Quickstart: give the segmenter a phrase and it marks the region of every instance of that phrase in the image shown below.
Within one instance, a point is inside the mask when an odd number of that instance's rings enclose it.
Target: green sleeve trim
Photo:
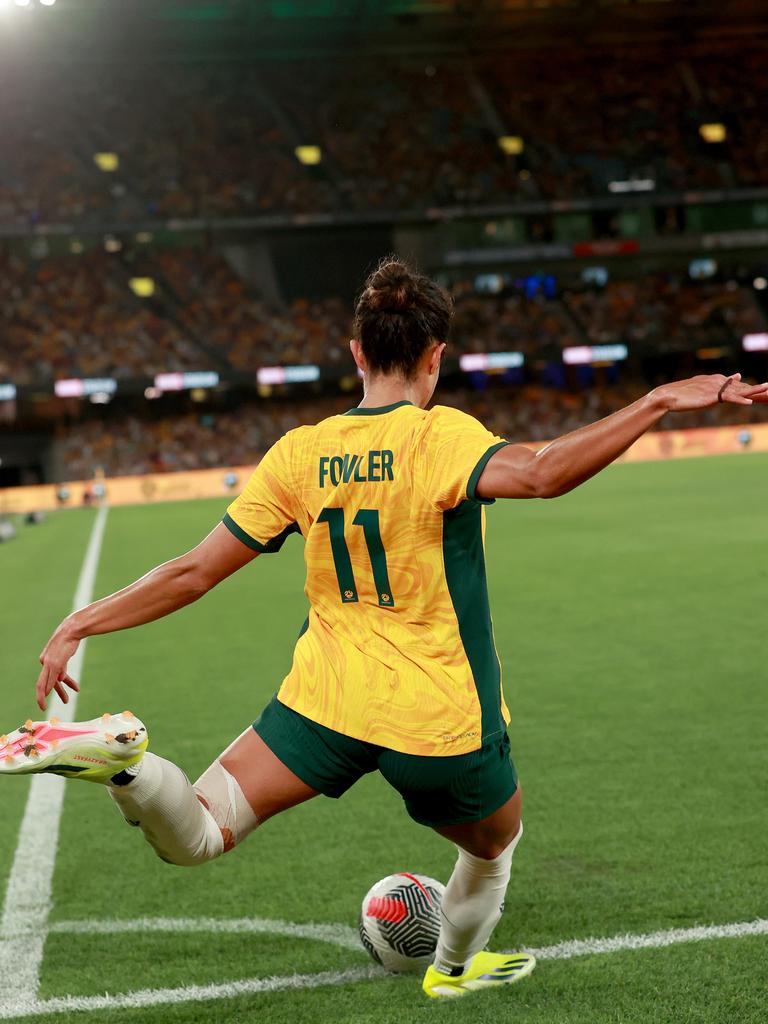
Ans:
[[[476,487],[482,473],[491,457],[498,451],[509,444],[511,442],[506,441],[502,441],[493,445],[483,454],[470,475],[467,487],[467,498],[478,502],[482,504],[491,504],[495,502],[494,498],[487,499],[476,496]]]
[[[262,543],[253,538],[234,521],[229,513],[225,513],[222,522],[237,539],[253,550],[261,554],[266,553],[274,553],[279,551],[285,541],[290,534],[300,532],[297,522],[291,523],[275,537],[266,543]]]

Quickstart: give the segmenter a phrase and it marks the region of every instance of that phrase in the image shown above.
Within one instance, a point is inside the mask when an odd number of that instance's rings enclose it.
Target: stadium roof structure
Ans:
[[[5,19],[1,36],[20,32],[52,54],[57,48],[87,59],[129,59],[169,56],[197,59],[247,56],[260,59],[321,56],[352,51],[461,52],[500,48],[535,48],[582,45],[629,45],[654,42],[702,39],[709,42],[768,33],[768,15],[764,0],[632,0],[119,0],[57,0],[54,7],[39,8],[40,18]]]

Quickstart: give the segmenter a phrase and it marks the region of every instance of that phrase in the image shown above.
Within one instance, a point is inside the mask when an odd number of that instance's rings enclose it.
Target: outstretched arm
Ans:
[[[37,704],[45,711],[47,697],[54,688],[65,704],[69,700],[66,687],[78,691],[80,685],[67,674],[67,665],[83,638],[134,627],[159,619],[197,600],[219,583],[257,556],[257,552],[240,542],[224,525],[219,524],[198,546],[181,556],[159,566],[126,588],[72,613],[59,625],[40,656],[42,668],[36,687]]]
[[[745,405],[768,402],[768,384],[753,386],[742,383],[740,373],[729,377],[718,375],[703,375],[661,386],[634,403],[601,420],[563,436],[537,452],[520,445],[507,445],[490,458],[477,484],[475,493],[482,498],[551,498],[564,494],[586,481],[619,457],[644,433],[658,423],[667,412],[696,410],[714,405],[721,401]]]

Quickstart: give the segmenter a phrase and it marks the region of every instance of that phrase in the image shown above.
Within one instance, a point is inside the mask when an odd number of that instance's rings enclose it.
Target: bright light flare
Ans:
[[[513,156],[522,154],[524,150],[524,141],[520,136],[512,135],[499,136],[497,140],[498,145],[505,154]]]
[[[322,159],[322,152],[321,147],[314,145],[300,145],[294,148],[294,153],[299,162],[307,166],[311,166],[320,164]]]
[[[699,132],[702,139],[706,142],[711,144],[715,144],[724,142],[727,136],[727,131],[725,125],[721,123],[706,123],[699,126]]]

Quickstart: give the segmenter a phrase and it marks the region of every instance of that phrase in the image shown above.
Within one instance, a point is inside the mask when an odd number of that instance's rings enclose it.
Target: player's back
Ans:
[[[473,491],[486,460],[502,443],[470,416],[439,406],[428,412],[404,401],[378,409],[360,408],[290,432],[268,453],[253,478],[260,477],[258,489],[250,485],[229,512],[250,537],[262,525],[248,519],[249,487],[253,506],[271,502],[270,542],[277,545],[284,534],[297,528],[305,538],[306,591],[311,607],[307,628],[297,644],[293,667],[280,692],[280,701],[330,728],[395,749],[428,754],[461,753],[478,747],[482,737],[501,728],[499,677],[488,610],[483,548],[483,510]]]

